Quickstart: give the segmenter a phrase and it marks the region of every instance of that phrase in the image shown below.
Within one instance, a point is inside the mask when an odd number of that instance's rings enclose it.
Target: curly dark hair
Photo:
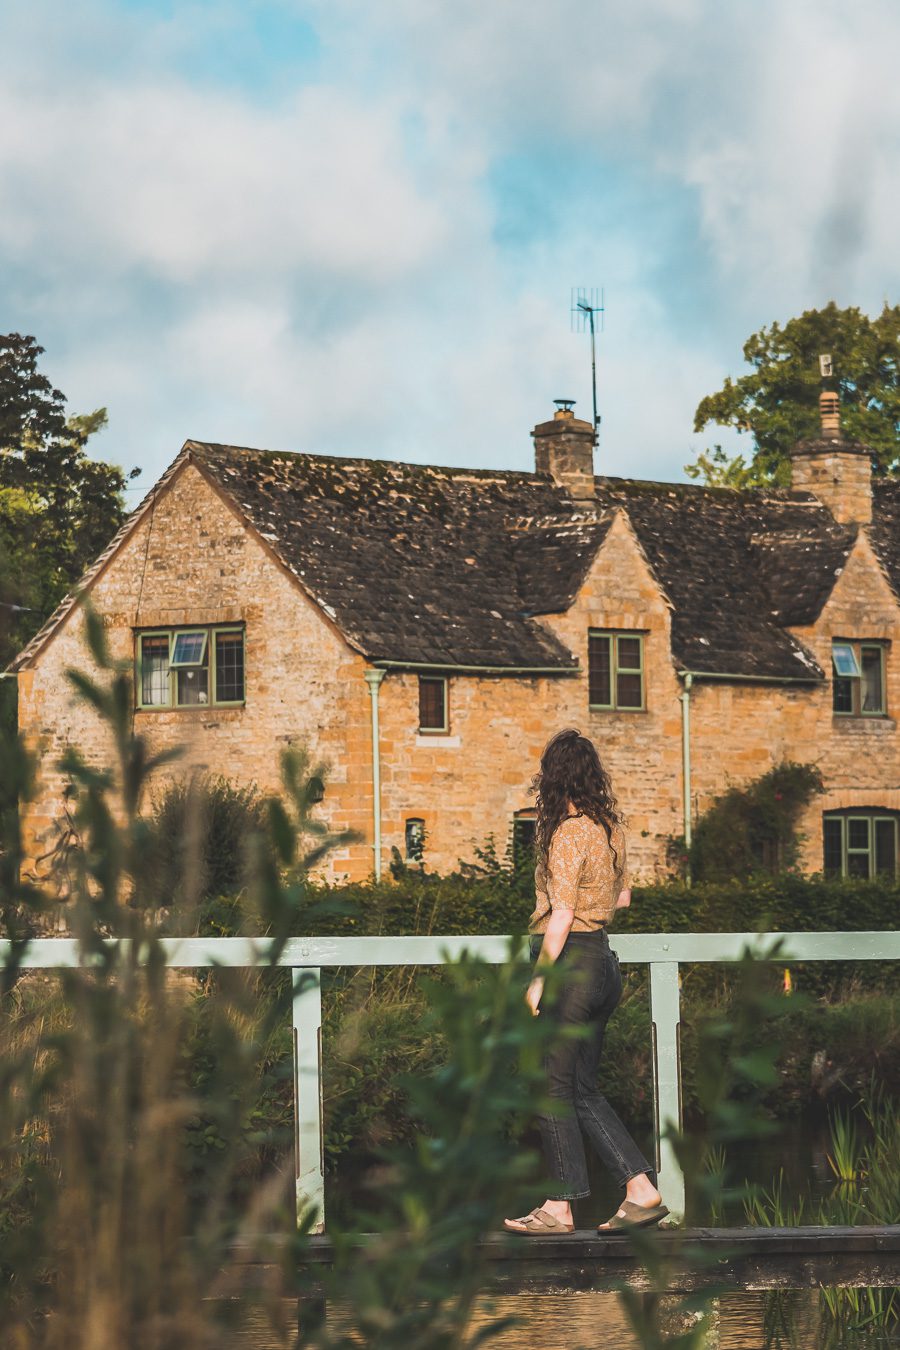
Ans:
[[[611,844],[612,826],[621,823],[621,817],[608,775],[592,742],[574,729],[565,729],[552,737],[542,752],[539,771],[532,780],[532,789],[537,795],[536,854],[546,862],[554,832],[569,813],[568,804],[572,803],[578,811],[604,827]]]

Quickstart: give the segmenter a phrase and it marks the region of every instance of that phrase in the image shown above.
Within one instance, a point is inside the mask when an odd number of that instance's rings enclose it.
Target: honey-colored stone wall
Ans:
[[[645,881],[666,873],[670,839],[683,833],[682,688],[670,652],[670,610],[624,513],[618,512],[570,611],[540,619],[579,658],[580,675],[536,678],[450,675],[448,735],[422,735],[418,729],[418,678],[391,670],[380,684],[383,867],[395,846],[403,854],[407,819],[422,818],[427,831],[426,860],[429,869],[451,871],[492,836],[501,855],[509,842],[515,813],[534,806],[529,786],[547,738],[562,727],[576,726],[596,743],[626,817],[633,873]],[[329,860],[329,875],[360,878],[372,869],[372,751],[366,665],[196,468],[187,466],[95,583],[91,600],[104,618],[114,656],[130,660],[135,627],[242,621],[246,624],[246,707],[135,712],[135,723],[155,749],[180,742],[188,748],[180,773],[197,769],[277,788],[279,751],[289,743],[304,746],[330,765],[323,815],[334,827],[353,826],[365,837]],[[832,638],[880,639],[893,644],[887,660],[887,718],[834,718],[830,687],[695,680],[690,696],[693,818],[730,784],[744,785],[784,759],[818,764],[827,786],[802,819],[804,866],[821,868],[821,811],[851,805],[900,809],[900,767],[894,718],[900,703],[900,610],[863,532],[817,624],[796,632],[830,676]],[[64,781],[54,764],[67,743],[79,745],[99,764],[108,754],[92,712],[73,700],[63,675],[69,665],[88,665],[78,617],[69,620],[20,678],[20,717],[29,740],[42,754],[39,799],[25,821],[36,856],[39,837],[61,811]],[[645,710],[613,712],[588,709],[587,673],[589,628],[637,630],[645,633]]]
[[[91,588],[91,602],[103,618],[112,656],[129,662],[133,657],[135,628],[244,621],[246,628],[246,707],[135,710],[135,728],[147,738],[152,752],[177,744],[185,747],[184,759],[164,770],[167,776],[201,770],[273,790],[279,785],[279,755],[289,744],[307,748],[313,758],[330,763],[327,797],[320,810],[333,827],[354,827],[370,837],[333,857],[331,870],[358,878],[371,870],[371,768],[368,694],[363,675],[364,663],[193,465],[185,466]],[[40,759],[38,797],[23,819],[30,857],[41,855],[54,818],[60,818],[65,780],[56,765],[65,747],[74,744],[96,764],[107,762],[112,751],[95,714],[75,698],[64,675],[68,667],[91,669],[80,614],[74,613],[38,656],[33,667],[20,673],[20,727]]]
[[[418,735],[417,678],[410,674],[388,674],[381,687],[383,834],[386,856],[392,845],[403,851],[405,819],[418,817],[425,821],[427,866],[442,871],[454,868],[460,858],[469,861],[491,833],[501,855],[510,839],[514,814],[535,804],[529,789],[544,744],[554,732],[572,725],[595,740],[628,821],[631,859],[638,874],[651,877],[663,869],[667,836],[680,831],[680,688],[669,654],[669,612],[624,515],[618,514],[572,608],[563,616],[546,616],[542,621],[575,653],[586,672],[589,627],[644,630],[647,710],[639,712],[589,711],[586,675],[528,679],[455,677],[449,680],[449,735]]]

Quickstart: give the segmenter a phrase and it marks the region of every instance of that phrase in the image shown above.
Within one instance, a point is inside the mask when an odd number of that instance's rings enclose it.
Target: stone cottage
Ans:
[[[188,747],[183,767],[275,789],[280,750],[293,743],[330,766],[321,812],[335,827],[354,827],[363,839],[331,859],[331,874],[357,878],[385,869],[394,849],[437,870],[452,869],[492,835],[499,850],[533,830],[529,782],[549,733],[572,724],[592,737],[609,769],[628,822],[636,874],[647,879],[665,870],[669,846],[726,785],[749,782],[783,759],[818,764],[827,786],[802,819],[804,865],[860,875],[897,871],[900,759],[895,719],[900,702],[900,481],[873,480],[867,448],[842,438],[833,397],[823,394],[821,434],[795,447],[791,490],[738,491],[594,476],[594,429],[563,402],[552,419],[534,427],[535,472],[472,470],[272,452],[190,441],[80,584],[105,623],[113,654],[134,664],[134,726],[158,749],[177,742]],[[16,661],[21,728],[41,756],[39,794],[24,823],[32,855],[61,809],[65,784],[56,764],[70,742],[101,760],[107,750],[90,709],[72,701],[64,670],[88,665],[76,593],[65,601]]]

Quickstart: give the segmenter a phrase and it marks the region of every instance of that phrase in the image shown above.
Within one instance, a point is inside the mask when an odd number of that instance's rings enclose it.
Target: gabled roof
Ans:
[[[373,662],[519,671],[573,672],[577,660],[536,616],[563,612],[572,604],[618,510],[624,512],[672,614],[672,655],[679,668],[701,674],[782,680],[822,680],[822,670],[788,628],[814,623],[854,543],[857,527],[837,525],[826,508],[807,492],[736,490],[598,477],[595,509],[580,506],[545,474],[452,469],[385,461],[280,453],[190,441],[151,495],[157,494],[190,461],[215,484],[316,604],[333,620],[351,645]],[[900,484],[877,484],[871,539],[890,582],[900,594]],[[75,600],[70,596],[13,665],[26,665],[70,612]],[[147,509],[151,497],[140,506],[79,588],[96,578]]]

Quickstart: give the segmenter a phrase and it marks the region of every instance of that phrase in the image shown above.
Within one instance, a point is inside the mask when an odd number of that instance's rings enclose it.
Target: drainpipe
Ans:
[[[692,672],[684,672],[684,689],[680,697],[682,705],[682,751],[683,773],[683,803],[685,848],[688,855],[687,874],[688,885],[691,881],[690,862],[690,850],[692,839],[691,804],[690,724],[690,695],[693,679]]]
[[[365,669],[364,677],[368,685],[371,698],[372,770],[373,798],[373,831],[374,873],[376,882],[381,879],[381,788],[379,726],[379,689],[385,674],[384,669]]]

